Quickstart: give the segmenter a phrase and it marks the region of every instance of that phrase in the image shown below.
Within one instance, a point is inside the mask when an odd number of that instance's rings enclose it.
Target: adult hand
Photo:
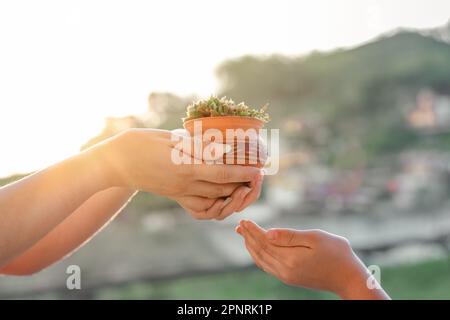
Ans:
[[[258,168],[234,165],[210,164],[195,164],[194,160],[191,164],[176,164],[173,158],[174,150],[177,144],[173,139],[170,131],[150,129],[131,129],[104,142],[100,148],[99,157],[107,168],[107,178],[111,185],[126,187],[132,189],[156,193],[174,199],[197,219],[222,219],[235,211],[240,210],[258,198],[262,181],[262,171]],[[226,197],[231,197],[232,201],[224,202]]]
[[[235,212],[240,212],[258,199],[260,195],[263,181],[263,171],[261,170],[255,179],[238,187],[230,196],[217,199],[206,199],[203,197],[178,197],[174,198],[182,207],[194,217],[198,219],[211,219],[222,220]],[[187,138],[188,145],[192,143],[191,148],[185,148],[186,142],[181,148],[179,143],[174,147],[178,150],[182,150],[190,152],[187,156],[195,157],[194,146],[194,141],[187,130],[183,129],[172,130],[172,134],[183,138]],[[212,155],[207,152],[201,157],[197,157],[197,159],[209,161],[213,161],[217,160],[221,163],[223,154],[231,151],[231,146],[226,150],[227,144],[216,144],[214,155]],[[252,143],[256,143],[265,148],[264,140],[250,141],[251,147],[253,147]],[[198,141],[197,139],[196,143],[202,143],[205,147],[205,141]]]
[[[385,299],[389,298],[380,286],[373,289],[368,288],[367,281],[371,276],[370,281],[375,281],[364,265],[354,253],[349,243],[345,238],[320,230],[271,229],[267,231],[261,228],[251,221],[241,221],[240,225],[235,230],[244,237],[246,247],[257,266],[289,285],[300,286],[309,288],[329,291],[337,294],[343,298],[352,299]]]
[[[228,198],[211,199],[200,197],[184,197],[174,198],[180,205],[196,219],[211,219],[222,220],[236,212],[240,212],[252,203],[258,199],[260,194],[263,180],[263,175],[259,175],[248,185],[239,186]]]

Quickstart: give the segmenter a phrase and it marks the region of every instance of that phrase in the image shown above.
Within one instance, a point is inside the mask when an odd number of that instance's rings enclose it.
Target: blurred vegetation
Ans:
[[[26,174],[16,174],[4,178],[0,178],[0,187],[11,183],[21,179],[22,178],[28,175]]]
[[[450,44],[415,32],[400,31],[377,38],[371,42],[352,49],[323,53],[315,52],[307,56],[291,57],[276,55],[263,57],[247,56],[223,62],[216,71],[221,85],[218,93],[253,106],[260,106],[269,102],[271,119],[267,127],[280,129],[280,138],[288,150],[308,150],[320,164],[337,169],[350,169],[377,166],[390,156],[409,149],[425,149],[446,150],[450,145],[450,130],[434,134],[432,139],[410,126],[407,121],[407,116],[416,106],[418,94],[423,90],[431,90],[437,94],[450,96]],[[153,93],[149,99],[149,114],[159,116],[158,128],[171,129],[180,127],[185,109],[196,97],[183,98],[167,93]]]
[[[263,57],[247,56],[223,62],[216,71],[222,88],[216,93],[253,106],[261,106],[269,102],[271,118],[269,128],[280,128],[280,137],[287,145],[287,150],[308,150],[320,164],[339,169],[365,167],[380,163],[388,156],[410,148],[423,148],[445,150],[450,146],[450,130],[434,135],[432,139],[411,128],[406,121],[406,116],[416,104],[416,98],[420,90],[427,89],[442,95],[450,96],[450,44],[439,40],[430,35],[426,36],[417,32],[399,31],[381,37],[369,43],[347,50],[342,49],[327,53],[315,52],[307,56],[291,57],[276,55]],[[103,132],[89,141],[83,149],[130,127],[156,127],[164,129],[173,129],[181,127],[186,107],[198,98],[194,96],[180,97],[171,93],[155,92],[148,97],[148,113],[144,116],[130,116],[122,118],[107,118]],[[165,199],[140,193],[135,199],[134,206],[143,210],[173,207],[173,203]]]
[[[450,44],[417,33],[402,31],[350,50],[340,50],[330,53],[314,53],[308,56],[291,58],[283,56],[258,57],[248,56],[225,62],[216,70],[222,84],[221,93],[252,105],[259,105],[269,101],[272,120],[271,127],[282,128],[286,120],[298,120],[304,124],[304,130],[300,133],[289,136],[284,132],[280,132],[295,146],[305,146],[317,152],[321,160],[334,160],[329,164],[338,166],[352,160],[353,155],[348,148],[359,148],[364,155],[362,158],[376,161],[377,157],[389,153],[393,153],[419,144],[421,136],[407,126],[405,119],[407,108],[414,104],[416,95],[421,89],[426,88],[440,94],[450,95]],[[448,141],[450,134],[442,134],[435,141]]]
[[[271,276],[257,269],[246,271],[238,271],[215,275],[199,276],[174,280],[151,283],[142,283],[129,285],[125,287],[103,289],[97,292],[96,298],[103,299],[337,299],[333,294],[288,286]],[[381,276],[382,286],[393,299],[450,299],[450,260],[442,259],[407,265],[383,267]]]
[[[223,97],[219,98],[215,96],[210,96],[209,98],[200,100],[193,103],[187,107],[186,118],[183,118],[183,122],[198,118],[224,116],[231,116],[252,117],[260,120],[266,122],[270,120],[269,114],[266,112],[267,105],[258,110],[251,107],[242,102],[236,104],[231,98]]]

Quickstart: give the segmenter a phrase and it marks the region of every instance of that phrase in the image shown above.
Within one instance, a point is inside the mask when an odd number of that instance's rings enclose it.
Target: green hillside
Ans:
[[[403,31],[381,37],[371,42],[349,50],[339,50],[329,53],[314,53],[305,57],[287,57],[281,56],[259,57],[248,56],[224,62],[216,72],[222,83],[221,93],[237,100],[245,100],[248,104],[260,105],[270,101],[270,111],[273,118],[272,127],[283,127],[283,123],[288,119],[297,119],[306,124],[306,130],[290,138],[294,145],[300,144],[314,149],[320,147],[325,158],[342,158],[335,146],[339,145],[344,156],[349,153],[345,145],[349,142],[359,147],[370,159],[379,154],[394,152],[418,144],[420,137],[405,125],[405,112],[414,104],[417,93],[422,89],[430,89],[439,94],[450,95],[450,44],[412,32]],[[321,137],[320,145],[315,138],[319,133]],[[448,137],[438,137],[447,141]]]

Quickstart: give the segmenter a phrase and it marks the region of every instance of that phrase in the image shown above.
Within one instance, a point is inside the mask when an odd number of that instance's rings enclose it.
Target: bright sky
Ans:
[[[267,54],[271,53],[302,54],[316,49],[325,50],[357,44],[370,39],[382,32],[398,27],[428,28],[443,25],[450,17],[450,0],[421,1],[417,0],[376,1],[372,0],[256,1],[242,0],[206,1],[111,1],[80,0],[70,1],[0,0],[0,176],[38,169],[77,152],[80,145],[102,128],[104,117],[144,113],[147,107],[147,96],[153,90],[166,90],[181,94],[195,93],[205,95],[215,92],[217,84],[214,75],[214,68],[225,59],[245,54]]]

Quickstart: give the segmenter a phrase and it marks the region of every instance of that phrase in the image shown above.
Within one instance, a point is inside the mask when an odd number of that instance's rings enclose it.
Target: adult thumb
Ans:
[[[208,161],[214,161],[222,159],[224,154],[225,154],[229,153],[232,149],[232,148],[229,144],[225,144],[213,142],[209,143],[204,146],[203,155],[203,160]]]
[[[207,141],[203,141],[202,136],[191,136],[187,130],[183,129],[176,129],[171,132],[172,133],[171,140],[173,148],[180,151],[184,154],[202,161],[216,161],[222,159],[224,154],[233,151],[231,145],[214,142]]]

